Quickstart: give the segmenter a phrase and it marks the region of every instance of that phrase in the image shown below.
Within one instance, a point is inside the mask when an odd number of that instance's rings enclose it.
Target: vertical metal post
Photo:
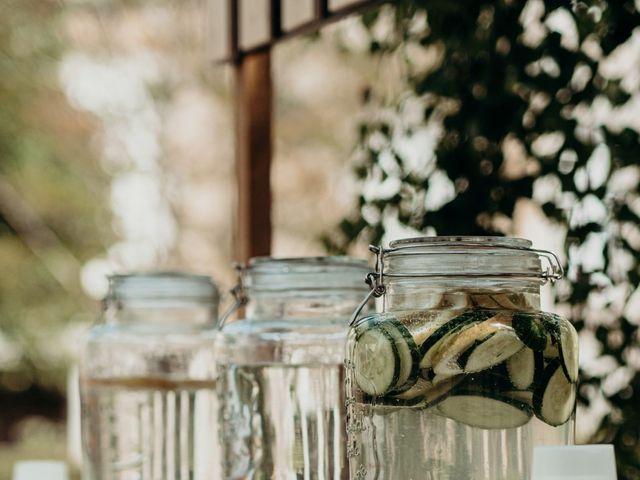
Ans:
[[[328,17],[329,15],[328,0],[315,0],[315,22],[319,22]]]
[[[270,179],[272,148],[272,86],[270,50],[261,51],[241,56],[235,66],[236,158],[238,195],[235,223],[235,256],[238,261],[245,261],[254,256],[269,255],[271,251],[271,192]]]

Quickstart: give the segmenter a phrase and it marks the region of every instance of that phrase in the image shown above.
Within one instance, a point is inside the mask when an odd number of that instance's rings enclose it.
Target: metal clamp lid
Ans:
[[[385,273],[385,255],[391,254],[406,255],[428,255],[433,254],[437,252],[413,252],[407,251],[417,246],[409,244],[396,245],[386,249],[381,245],[370,245],[369,250],[376,255],[375,271],[367,274],[365,281],[370,287],[368,294],[358,306],[352,315],[350,325],[354,323],[361,312],[372,297],[378,298],[386,293],[386,286],[383,278],[426,278],[453,277],[459,275],[445,272],[391,273]],[[564,270],[558,256],[551,251],[516,245],[500,245],[499,248],[536,254],[542,260],[546,260],[547,265],[538,273],[521,272],[517,273],[510,272],[494,273],[464,273],[463,277],[483,277],[540,278],[544,284],[550,281],[554,282],[564,276]],[[489,245],[478,240],[457,240],[439,241],[437,247],[470,247],[484,249],[495,249],[496,245]],[[446,254],[468,254],[464,251],[450,251]]]
[[[472,277],[522,277],[541,278],[545,283],[549,281],[554,282],[564,276],[564,270],[558,256],[550,251],[515,245],[488,245],[480,241],[466,240],[457,240],[453,241],[440,241],[436,246],[441,247],[469,247],[488,250],[496,248],[536,254],[541,260],[545,260],[547,265],[538,273],[520,272],[516,273],[512,272],[490,273],[485,272],[479,273],[464,273],[459,276]],[[452,274],[448,272],[423,272],[406,274],[402,273],[384,273],[384,256],[389,254],[396,255],[429,255],[438,254],[442,252],[429,252],[423,250],[419,252],[410,252],[409,250],[415,248],[415,245],[400,245],[385,249],[381,246],[370,245],[369,249],[376,255],[376,270],[375,275],[379,277],[377,284],[383,284],[383,277],[396,278],[426,278],[458,276],[458,274]],[[447,254],[469,254],[465,251],[458,250],[447,251]]]

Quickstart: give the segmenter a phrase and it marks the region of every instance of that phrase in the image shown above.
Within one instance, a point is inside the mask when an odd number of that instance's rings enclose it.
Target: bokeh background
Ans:
[[[639,418],[639,253],[640,0],[574,2],[493,0],[456,2],[411,0],[396,3],[338,22],[313,35],[284,42],[273,50],[275,101],[275,156],[271,181],[274,193],[274,255],[311,255],[337,251],[367,256],[366,244],[418,233],[496,233],[529,237],[537,247],[558,251],[569,267],[569,280],[545,292],[546,307],[569,316],[581,330],[583,390],[578,419],[579,441],[616,442],[622,478],[640,479]],[[97,316],[109,272],[148,269],[183,269],[212,275],[224,288],[232,283],[234,182],[233,79],[231,67],[209,63],[202,0],[4,0],[0,5],[0,272],[0,424],[0,478],[9,478],[14,461],[50,457],[78,463],[77,436],[73,401],[73,369],[84,332]]]
[[[225,291],[234,283],[232,237],[235,190],[232,69],[227,65],[212,65],[207,58],[204,2],[187,0],[6,1],[0,4],[0,268],[5,273],[0,280],[0,478],[10,478],[13,463],[22,459],[55,458],[78,462],[75,419],[67,435],[67,390],[84,333],[98,315],[109,272],[149,269],[181,269],[212,275]],[[274,255],[309,255],[326,253],[320,236],[353,211],[358,186],[349,159],[355,145],[362,94],[376,70],[376,61],[367,55],[368,37],[358,18],[351,18],[311,36],[287,42],[273,50],[273,73],[276,86],[275,125],[273,248]]]

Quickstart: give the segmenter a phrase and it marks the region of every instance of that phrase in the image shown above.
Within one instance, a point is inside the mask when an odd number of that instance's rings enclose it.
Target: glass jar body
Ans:
[[[271,260],[272,265],[257,264],[247,274],[255,280],[249,284],[246,317],[223,327],[217,344],[223,461],[223,479],[269,479],[273,478],[346,479],[347,475],[344,405],[344,357],[349,315],[367,291],[362,280],[368,269],[364,263],[327,258],[311,259]],[[273,267],[275,271],[260,280],[255,281],[261,270]],[[275,282],[266,277],[282,274],[281,268],[288,271]],[[299,269],[308,269],[309,279]]]
[[[83,459],[83,478],[90,480],[105,480],[185,478],[220,479],[217,436],[214,347],[215,341],[215,317],[217,313],[217,296],[206,298],[187,298],[164,292],[153,298],[139,298],[112,292],[100,321],[90,330],[80,365]],[[213,286],[206,278],[196,278],[214,291]],[[179,276],[171,282],[182,282]]]
[[[523,480],[529,478],[534,446],[571,444],[574,436],[573,417],[577,376],[577,335],[570,323],[558,316],[539,312],[539,280],[509,276],[482,276],[422,277],[410,274],[389,279],[381,313],[364,318],[353,324],[348,336],[346,381],[348,450],[351,479],[431,478],[441,480]],[[432,257],[424,269],[435,268]]]

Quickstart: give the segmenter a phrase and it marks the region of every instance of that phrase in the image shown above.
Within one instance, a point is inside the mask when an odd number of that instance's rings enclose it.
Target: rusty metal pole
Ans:
[[[272,101],[273,91],[271,73],[271,56],[269,48],[265,50],[245,55],[239,58],[235,66],[235,79],[236,151],[237,184],[238,188],[234,245],[236,260],[243,262],[254,256],[269,255],[271,251],[272,226],[271,221],[271,195],[270,174],[271,168],[273,123]]]

